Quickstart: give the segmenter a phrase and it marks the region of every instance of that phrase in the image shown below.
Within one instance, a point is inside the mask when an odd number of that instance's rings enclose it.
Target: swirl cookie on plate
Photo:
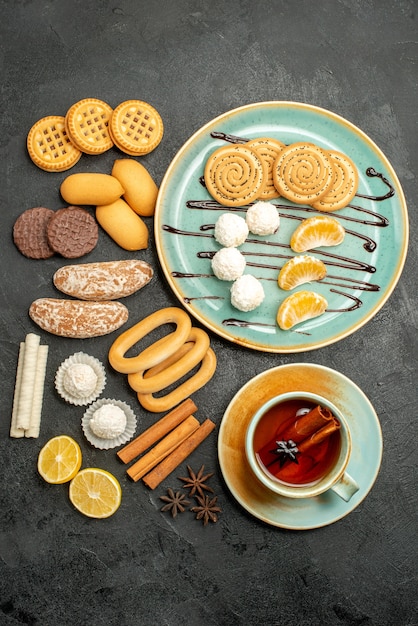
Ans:
[[[327,193],[312,204],[315,209],[326,212],[332,212],[343,208],[349,204],[355,195],[357,190],[359,178],[357,168],[351,159],[346,155],[340,152],[328,150],[328,153],[331,159],[334,171],[334,181]]]
[[[265,187],[266,177],[266,167],[263,160],[256,151],[242,144],[230,146],[223,146],[215,150],[210,156],[206,162],[204,173],[204,178],[206,187],[211,196],[221,204],[229,207],[245,205],[260,197]]]
[[[283,149],[275,163],[273,171],[274,185],[282,196],[296,203],[311,204],[324,196],[331,187],[334,180],[334,170],[329,153],[320,147],[310,142],[296,142]]]

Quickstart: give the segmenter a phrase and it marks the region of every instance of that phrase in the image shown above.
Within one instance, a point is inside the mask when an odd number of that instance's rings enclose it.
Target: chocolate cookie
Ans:
[[[98,240],[98,224],[92,215],[86,210],[82,208],[73,206],[60,209],[54,213],[47,226],[47,237],[50,247],[57,253],[66,258],[78,258],[88,253],[94,249]]]
[[[54,214],[53,210],[43,207],[36,207],[24,211],[17,219],[13,228],[13,239],[16,246],[23,255],[29,258],[36,259],[44,259],[49,258],[54,255],[54,251],[49,244],[46,233],[49,222]]]

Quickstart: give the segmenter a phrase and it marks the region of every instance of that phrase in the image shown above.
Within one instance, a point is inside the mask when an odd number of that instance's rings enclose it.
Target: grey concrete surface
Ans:
[[[108,1],[0,0],[1,64],[1,292],[0,549],[0,624],[42,626],[414,626],[418,624],[417,581],[417,379],[417,263],[418,73],[417,4],[415,0],[262,1],[122,0]],[[252,376],[282,363],[317,363],[336,369],[354,381],[372,402],[381,422],[384,445],[382,466],[372,491],[356,510],[335,524],[303,532],[275,528],[252,517],[235,500],[224,482],[218,463],[215,433],[192,455],[189,464],[215,472],[211,480],[222,511],[216,524],[201,525],[189,511],[173,519],[159,510],[166,487],[179,487],[176,475],[185,473],[185,465],[153,492],[128,480],[113,451],[101,452],[87,445],[80,428],[80,411],[62,402],[53,389],[54,374],[61,361],[81,347],[76,341],[40,334],[50,346],[40,438],[12,441],[9,434],[18,346],[28,332],[39,332],[26,313],[35,297],[54,295],[50,276],[64,262],[56,257],[42,262],[26,260],[14,247],[11,232],[17,216],[26,208],[42,205],[56,209],[63,205],[58,188],[66,173],[50,174],[37,169],[26,154],[26,134],[35,121],[48,114],[63,114],[77,99],[99,97],[114,106],[125,99],[142,99],[155,105],[165,122],[164,142],[143,161],[159,185],[175,153],[196,130],[214,117],[243,104],[272,100],[294,101],[317,105],[344,117],[367,133],[390,160],[404,189],[410,217],[410,245],[404,271],[389,301],[367,325],[338,343],[307,353],[279,355],[244,349],[212,334],[210,339],[219,363],[213,380],[193,396],[201,414],[219,423],[231,398]],[[103,467],[118,476],[124,493],[120,510],[108,520],[91,520],[78,514],[69,503],[66,487],[45,484],[36,472],[37,453],[48,438],[64,432],[79,440],[85,465]],[[152,233],[152,218],[146,218],[151,232],[150,246],[139,256],[153,264],[156,274],[146,293],[128,299],[132,321],[177,302],[161,271]],[[108,376],[106,396],[136,401],[125,380],[107,365],[110,337],[83,340],[82,349],[105,362]],[[72,171],[108,171],[119,153],[114,149],[99,157],[84,157]],[[101,231],[98,247],[88,260],[123,258],[124,253]],[[156,418],[136,407],[140,430]]]

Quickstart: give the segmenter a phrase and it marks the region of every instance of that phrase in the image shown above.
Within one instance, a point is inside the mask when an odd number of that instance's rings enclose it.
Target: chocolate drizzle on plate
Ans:
[[[273,236],[260,239],[248,237],[244,246],[240,249],[246,258],[246,267],[263,270],[271,270],[271,276],[260,275],[256,277],[262,281],[277,281],[278,272],[286,261],[295,256],[288,243],[281,242],[278,237]],[[341,296],[341,306],[337,308],[328,308],[327,313],[348,313],[361,307],[363,303],[360,297],[349,292],[378,293],[381,287],[377,284],[348,275],[328,274],[318,283],[329,286],[329,291]],[[354,199],[344,210],[333,213],[333,217],[345,224],[355,224],[373,228],[385,228],[389,226],[389,220],[383,215],[358,204]],[[354,272],[358,271],[372,274],[376,273],[376,267],[358,258],[339,255],[332,251],[321,249],[315,249],[306,253],[313,254],[321,259],[327,267],[333,267]],[[324,214],[310,206],[285,203],[283,197],[269,201],[276,206],[281,218],[287,220],[302,221],[311,214]],[[198,231],[177,228],[168,224],[161,225],[164,231],[178,237],[199,238],[203,240],[214,239],[214,223],[202,223]],[[365,171],[366,177],[379,179],[386,188],[386,192],[379,195],[369,195],[356,193],[356,198],[371,202],[382,202],[394,196],[396,190],[385,176],[372,167],[368,167]],[[211,199],[189,199],[185,204],[187,209],[201,212],[212,211],[236,211],[242,214],[251,204],[239,207],[226,207]],[[253,313],[251,320],[231,318],[222,320],[222,326],[249,327],[258,327],[278,329],[274,319],[271,323],[257,321]],[[365,233],[345,227],[346,235],[360,240],[365,251],[371,253],[377,249],[377,241]],[[214,274],[185,271],[179,270],[170,272],[172,277],[183,281],[188,279],[215,280]],[[250,139],[220,132],[212,132],[210,137],[232,143],[244,144]],[[220,300],[228,298],[229,290],[227,286],[225,297],[205,294],[202,288],[202,294],[192,297],[183,296],[185,304],[197,300]],[[202,248],[196,252],[197,259],[211,259],[216,252]],[[204,176],[198,179],[204,189]],[[296,328],[292,332],[307,334]]]

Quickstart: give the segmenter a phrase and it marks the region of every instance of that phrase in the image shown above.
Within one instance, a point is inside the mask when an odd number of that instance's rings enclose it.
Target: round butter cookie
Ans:
[[[266,166],[266,175],[267,177],[265,186],[259,198],[261,200],[267,200],[278,197],[280,195],[274,184],[273,175],[273,170],[274,164],[282,150],[286,147],[284,143],[275,139],[267,137],[263,137],[250,140],[245,145],[255,150]]]
[[[82,153],[71,141],[65,129],[65,118],[62,116],[47,116],[37,121],[30,130],[27,137],[27,148],[30,158],[40,169],[53,172],[64,171],[75,165],[81,157]]]
[[[208,159],[205,166],[204,177],[206,187],[211,196],[222,205],[230,207],[246,205],[255,200],[262,194],[266,180],[266,169],[263,161],[255,151],[244,144],[239,144],[231,146],[223,146],[215,150]]]
[[[326,212],[332,212],[340,209],[348,205],[355,195],[358,187],[358,171],[352,160],[344,154],[336,151],[328,150],[334,170],[334,180],[331,187],[324,196],[311,204],[315,209]]]
[[[164,130],[163,121],[157,110],[148,103],[138,100],[129,100],[119,104],[113,111],[109,125],[110,135],[115,145],[122,151],[132,156],[137,156],[148,154],[158,146],[162,139]]]
[[[110,149],[114,145],[108,130],[109,121],[114,110],[105,102],[101,100],[93,98],[86,98],[73,104],[67,112],[65,119],[65,128],[68,135],[75,146],[83,152],[91,155],[100,154]]]
[[[332,185],[334,178],[334,169],[327,151],[310,142],[296,142],[283,149],[275,163],[273,171],[274,184],[280,194],[289,200],[301,204],[311,204],[326,194]]]

